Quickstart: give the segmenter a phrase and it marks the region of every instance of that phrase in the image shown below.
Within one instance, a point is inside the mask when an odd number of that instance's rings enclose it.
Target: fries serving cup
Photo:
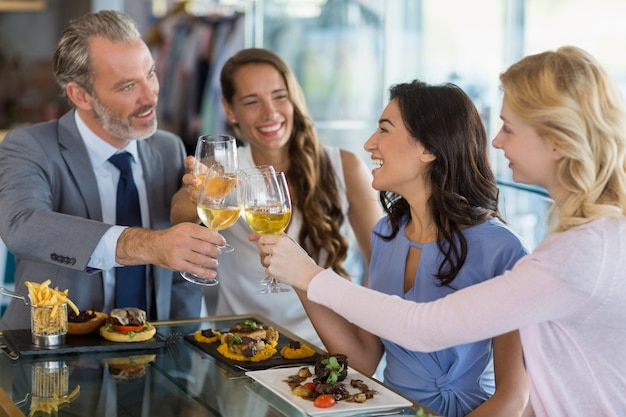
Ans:
[[[37,346],[52,347],[60,345],[65,343],[68,328],[67,313],[67,304],[63,303],[49,306],[36,306],[31,304],[31,332],[33,344]]]

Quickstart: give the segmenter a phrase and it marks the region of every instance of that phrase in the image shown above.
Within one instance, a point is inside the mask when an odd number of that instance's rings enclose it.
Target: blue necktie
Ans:
[[[116,225],[138,227],[142,226],[139,198],[136,185],[133,178],[131,164],[133,157],[127,151],[110,156],[109,161],[119,169],[120,173],[117,190],[116,209]],[[146,311],[146,288],[145,265],[135,265],[116,268],[115,303],[116,308],[137,307]]]

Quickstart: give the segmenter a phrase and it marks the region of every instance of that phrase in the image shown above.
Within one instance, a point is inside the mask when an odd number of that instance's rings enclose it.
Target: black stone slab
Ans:
[[[199,342],[194,339],[194,334],[188,334],[184,336],[184,340],[206,353],[212,356],[217,360],[229,366],[238,371],[242,371],[261,370],[276,367],[304,366],[314,364],[319,354],[316,352],[312,357],[299,359],[287,359],[282,357],[280,352],[283,347],[288,345],[294,340],[286,336],[279,333],[279,339],[276,347],[277,351],[272,357],[266,360],[258,362],[244,361],[237,361],[225,357],[216,350],[221,342],[207,343]],[[229,332],[228,328],[224,329],[212,329],[223,334]],[[262,323],[259,323],[266,329],[270,327]],[[308,346],[315,350],[313,346],[309,344]],[[210,327],[207,327],[200,330],[206,330]]]
[[[52,347],[45,347],[33,345],[32,341],[30,329],[18,329],[16,330],[4,330],[3,335],[5,340],[20,356],[39,355],[57,355],[73,353],[98,352],[129,350],[143,350],[160,348],[165,345],[165,338],[158,333],[152,338],[146,341],[140,342],[113,342],[105,339],[96,333],[84,335],[66,335],[66,343]]]

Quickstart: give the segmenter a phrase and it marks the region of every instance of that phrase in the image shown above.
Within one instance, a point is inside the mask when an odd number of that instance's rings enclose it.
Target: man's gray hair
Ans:
[[[53,54],[53,69],[57,82],[64,94],[67,84],[71,81],[75,82],[93,95],[93,73],[90,49],[90,40],[95,37],[99,37],[116,42],[132,42],[142,38],[134,20],[129,16],[121,12],[110,10],[105,10],[95,13],[89,13],[71,21],[69,25],[64,31]]]

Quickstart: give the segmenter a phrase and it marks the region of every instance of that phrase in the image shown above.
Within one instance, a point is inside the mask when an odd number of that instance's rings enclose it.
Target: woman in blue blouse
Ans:
[[[381,115],[378,129],[365,144],[375,166],[372,186],[380,192],[380,199],[387,214],[374,228],[368,286],[379,291],[417,302],[430,301],[501,274],[527,253],[525,245],[500,219],[496,180],[490,168],[486,133],[481,119],[470,98],[454,84],[434,86],[414,81],[393,86],[390,91],[390,101]],[[305,293],[298,291],[308,313],[329,352],[348,354],[350,366],[372,375],[385,353],[384,382],[398,391],[448,417],[472,416],[520,416],[528,402],[528,390],[518,332],[513,332],[490,339],[429,353],[413,352],[366,332],[326,308],[308,301]]]

